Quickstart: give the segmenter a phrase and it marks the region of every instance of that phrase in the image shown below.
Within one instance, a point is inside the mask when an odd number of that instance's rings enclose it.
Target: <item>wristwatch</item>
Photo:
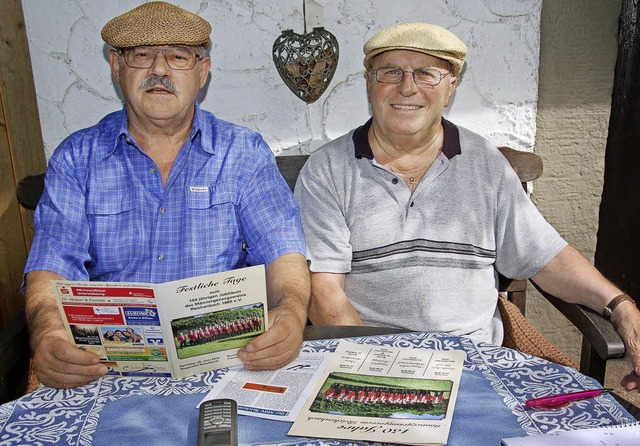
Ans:
[[[606,320],[610,320],[612,314],[615,308],[621,303],[625,301],[632,301],[635,305],[635,300],[630,296],[626,294],[622,294],[615,297],[604,307],[602,311],[602,315]]]

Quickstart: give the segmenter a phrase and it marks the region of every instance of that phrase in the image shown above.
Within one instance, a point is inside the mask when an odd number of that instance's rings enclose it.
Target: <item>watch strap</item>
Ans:
[[[610,320],[612,314],[615,308],[621,303],[625,301],[632,301],[635,305],[635,300],[630,296],[626,294],[620,294],[612,299],[607,305],[603,308],[602,315],[606,320]]]

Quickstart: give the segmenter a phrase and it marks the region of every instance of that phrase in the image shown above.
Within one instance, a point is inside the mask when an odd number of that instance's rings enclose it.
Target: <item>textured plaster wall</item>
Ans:
[[[202,96],[202,106],[221,118],[245,125],[261,132],[276,154],[307,152],[363,123],[369,117],[363,77],[362,44],[381,28],[398,22],[429,21],[449,28],[468,44],[470,51],[468,62],[448,117],[457,123],[479,132],[497,143],[525,150],[533,150],[536,126],[536,104],[538,89],[539,27],[542,0],[405,0],[398,2],[383,0],[307,0],[307,31],[320,24],[333,33],[340,44],[340,57],[337,71],[329,88],[317,102],[307,105],[292,94],[280,79],[271,57],[273,43],[284,29],[304,32],[303,0],[176,0],[176,4],[199,14],[212,23],[212,51],[213,67],[210,82]],[[70,132],[95,124],[105,113],[121,108],[121,100],[112,84],[107,62],[107,49],[100,37],[100,30],[109,19],[142,3],[131,0],[58,0],[54,1],[22,0],[24,10],[47,157]]]
[[[543,214],[566,239],[591,261],[595,252],[599,205],[602,192],[604,161],[617,49],[618,21],[623,0],[545,0],[542,7],[540,73],[536,139],[535,150],[544,160],[544,174],[535,184],[533,199]],[[527,316],[566,352],[579,358],[580,334],[543,298],[534,295],[527,305]]]

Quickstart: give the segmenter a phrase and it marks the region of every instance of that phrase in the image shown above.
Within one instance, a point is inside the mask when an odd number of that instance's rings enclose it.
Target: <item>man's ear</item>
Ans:
[[[450,103],[454,93],[457,86],[457,80],[458,80],[457,76],[452,76],[450,82],[448,86],[448,90],[446,98],[444,103],[444,107],[448,107]]]
[[[202,62],[200,70],[200,88],[204,87],[207,81],[210,71],[212,63],[210,57],[203,57]]]
[[[109,53],[109,62],[112,73],[115,80],[119,83],[119,71],[120,65],[119,56],[116,50],[112,49]]]
[[[365,70],[364,76],[366,83],[366,87],[367,99],[370,104],[369,98],[370,96],[370,88],[372,87],[373,81],[371,81],[371,73],[368,69],[366,72]]]

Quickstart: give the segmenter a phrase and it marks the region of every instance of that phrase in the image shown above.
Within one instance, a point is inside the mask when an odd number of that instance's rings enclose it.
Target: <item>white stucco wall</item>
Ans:
[[[537,124],[535,151],[544,160],[544,173],[535,183],[535,191],[532,197],[539,210],[564,238],[589,260],[593,260],[596,244],[599,209],[604,179],[604,162],[618,45],[618,29],[622,0],[545,0],[541,16],[541,53]],[[527,316],[559,347],[578,360],[580,352],[581,337],[575,328],[549,303],[532,290],[528,293]]]
[[[363,76],[362,43],[385,26],[408,21],[427,21],[447,27],[467,43],[469,50],[468,62],[447,118],[486,136],[497,144],[532,151],[536,130],[541,0],[403,0],[399,2],[386,0],[307,0],[307,31],[321,25],[335,35],[340,45],[339,64],[331,85],[318,101],[308,105],[293,95],[280,79],[272,60],[272,45],[283,29],[291,29],[302,34],[304,27],[302,0],[180,0],[173,2],[207,19],[213,26],[211,54],[213,65],[210,82],[203,93],[202,106],[224,119],[247,126],[261,132],[276,154],[307,152],[361,124],[369,117]],[[138,0],[22,0],[47,158],[64,137],[74,131],[94,124],[107,113],[119,109],[122,103],[112,82],[107,60],[108,49],[100,37],[100,29],[109,19],[143,3]]]

